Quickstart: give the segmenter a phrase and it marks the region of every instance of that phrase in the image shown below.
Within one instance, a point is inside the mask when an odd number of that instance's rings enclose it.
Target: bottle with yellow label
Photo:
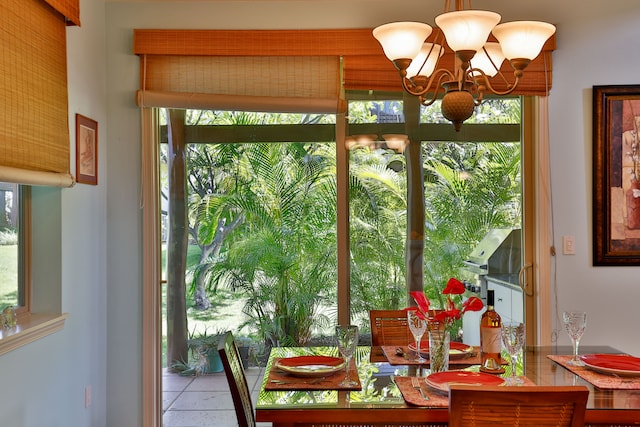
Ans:
[[[481,371],[491,373],[503,373],[504,369],[501,365],[500,361],[501,359],[500,355],[502,347],[501,334],[501,316],[495,311],[494,304],[494,290],[487,290],[487,310],[482,314],[480,326],[481,362]]]

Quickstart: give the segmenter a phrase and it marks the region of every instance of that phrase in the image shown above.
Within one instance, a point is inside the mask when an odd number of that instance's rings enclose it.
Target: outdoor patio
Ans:
[[[163,427],[237,427],[238,425],[228,385],[224,372],[197,376],[182,376],[165,370],[163,374]],[[245,371],[249,387],[252,393],[254,405],[257,399],[263,375],[264,368],[256,367],[249,367]],[[269,426],[270,424],[258,423],[257,425],[262,427]]]

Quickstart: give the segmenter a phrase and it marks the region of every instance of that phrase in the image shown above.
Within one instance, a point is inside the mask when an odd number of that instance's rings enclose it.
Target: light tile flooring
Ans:
[[[163,375],[163,427],[237,427],[238,425],[227,381],[224,372],[193,377],[187,377],[165,371]],[[264,372],[264,368],[254,367],[248,367],[245,372],[248,384],[253,396],[254,407],[256,402]],[[257,423],[261,427],[270,426],[270,423]]]

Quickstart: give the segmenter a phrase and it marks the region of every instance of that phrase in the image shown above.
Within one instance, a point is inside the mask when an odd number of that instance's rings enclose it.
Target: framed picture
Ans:
[[[593,264],[597,266],[640,266],[640,99],[640,85],[622,86],[593,86]]]
[[[97,185],[98,171],[98,122],[76,113],[76,182],[86,184]]]

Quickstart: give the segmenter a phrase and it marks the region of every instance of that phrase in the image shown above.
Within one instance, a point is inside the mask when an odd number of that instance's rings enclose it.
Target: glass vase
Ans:
[[[450,336],[449,331],[441,328],[437,328],[428,331],[429,341],[429,351],[430,369],[431,373],[443,372],[448,370],[449,364]]]

